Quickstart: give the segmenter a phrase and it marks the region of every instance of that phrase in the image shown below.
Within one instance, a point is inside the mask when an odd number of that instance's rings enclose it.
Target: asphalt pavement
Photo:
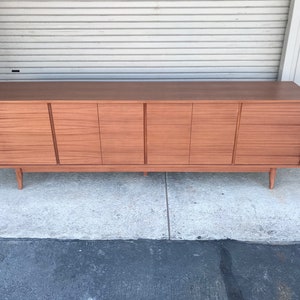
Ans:
[[[43,299],[68,300],[167,300],[211,300],[215,299],[242,300],[300,300],[300,244],[286,245],[268,245],[238,242],[229,240],[213,241],[124,240],[102,241],[26,239],[1,239],[0,244],[0,300],[39,300]]]

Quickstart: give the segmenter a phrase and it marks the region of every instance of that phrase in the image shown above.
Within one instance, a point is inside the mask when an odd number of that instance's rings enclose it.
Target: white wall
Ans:
[[[285,44],[285,48],[282,60],[281,69],[279,76],[279,80],[286,81],[293,81],[300,85],[300,0],[293,0],[291,8],[289,18],[289,22],[288,24]]]
[[[299,86],[300,84],[300,52],[299,50],[298,60],[297,62],[295,75],[294,80]]]

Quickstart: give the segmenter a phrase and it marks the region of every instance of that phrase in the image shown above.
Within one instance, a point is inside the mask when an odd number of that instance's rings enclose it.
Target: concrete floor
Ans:
[[[272,243],[289,243],[300,240],[300,169],[279,170],[274,190],[268,190],[268,173],[151,173],[146,178],[140,173],[30,173],[24,175],[24,189],[20,191],[16,186],[14,170],[0,170],[0,237],[9,238],[48,238],[71,239],[147,239],[200,240],[223,239]]]

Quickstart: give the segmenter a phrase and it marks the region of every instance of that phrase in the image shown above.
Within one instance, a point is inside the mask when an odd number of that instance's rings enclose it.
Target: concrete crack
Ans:
[[[228,300],[244,300],[243,294],[238,285],[234,275],[232,271],[232,260],[230,252],[225,248],[223,244],[221,245],[220,254],[220,269],[221,273],[225,286],[227,294]]]
[[[169,206],[168,191],[167,177],[167,173],[165,173],[165,191],[166,207],[167,218],[168,234],[168,238],[170,241],[171,237],[170,220]]]

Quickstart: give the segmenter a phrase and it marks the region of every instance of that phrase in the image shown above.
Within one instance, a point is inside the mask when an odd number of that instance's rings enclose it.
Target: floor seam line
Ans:
[[[168,239],[171,240],[171,234],[170,221],[169,204],[168,190],[167,177],[167,172],[165,172],[165,195],[166,205],[167,219],[168,235]]]

